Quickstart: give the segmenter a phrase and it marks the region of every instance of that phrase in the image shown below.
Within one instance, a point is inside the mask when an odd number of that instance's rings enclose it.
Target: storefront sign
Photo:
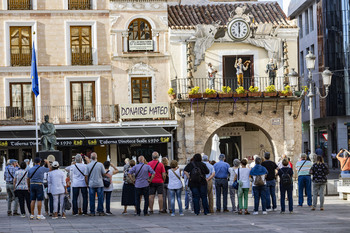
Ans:
[[[153,103],[149,104],[120,104],[119,107],[120,118],[123,119],[136,119],[155,118],[168,118],[170,117],[169,104],[167,103],[159,103],[151,104]]]
[[[153,49],[153,40],[129,40],[129,50],[132,51],[152,51]]]

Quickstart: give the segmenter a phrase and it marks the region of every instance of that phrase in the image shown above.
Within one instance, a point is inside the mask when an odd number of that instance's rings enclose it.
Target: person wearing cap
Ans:
[[[42,166],[40,166],[41,158],[37,157],[33,160],[35,165],[28,171],[28,176],[27,181],[30,193],[31,205],[31,212],[30,219],[33,220],[34,218],[34,212],[36,201],[37,203],[37,209],[38,213],[37,218],[39,220],[44,220],[45,218],[41,213],[42,203],[43,198],[44,200],[43,182],[44,178],[44,173],[50,171],[51,166],[48,160],[44,160],[47,165],[47,168]]]
[[[54,215],[51,219],[57,219],[58,217],[58,207],[60,202],[61,214],[62,212],[62,218],[64,219],[66,218],[65,213],[65,206],[63,205],[64,201],[65,194],[67,194],[67,190],[65,178],[66,178],[64,172],[58,169],[59,167],[59,163],[55,160],[52,164],[52,170],[48,175],[48,185],[49,191],[53,196],[53,201]]]
[[[213,165],[210,164],[208,160],[208,156],[204,154],[203,153],[202,158],[203,162],[207,167],[209,170],[209,174],[206,174],[208,198],[209,206],[209,211],[210,213],[214,213],[213,202],[213,179],[215,176],[215,171]]]
[[[223,212],[229,212],[227,206],[228,186],[228,182],[229,170],[230,166],[228,163],[224,162],[225,156],[224,154],[220,154],[219,157],[219,162],[218,162],[214,164],[215,173],[215,177],[216,197],[216,212],[220,212],[221,210],[221,192],[223,196]]]
[[[17,211],[18,207],[18,199],[15,195],[14,191],[15,191],[14,185],[13,183],[16,171],[18,170],[17,162],[18,161],[14,159],[10,159],[9,164],[10,165],[6,166],[4,174],[4,179],[6,182],[7,199],[8,207],[8,216],[12,216],[12,212],[13,212],[13,216],[19,215]],[[13,211],[12,210],[12,205],[14,206]]]

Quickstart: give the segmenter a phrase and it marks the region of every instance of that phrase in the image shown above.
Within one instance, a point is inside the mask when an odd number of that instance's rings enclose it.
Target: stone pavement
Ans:
[[[96,217],[83,216],[73,217],[70,211],[67,215],[67,219],[52,220],[50,217],[45,220],[29,220],[28,218],[14,217],[7,217],[6,212],[6,201],[2,200],[0,202],[1,209],[0,218],[0,232],[33,232],[37,233],[42,232],[62,232],[66,233],[77,232],[87,233],[92,232],[150,232],[154,233],[179,232],[254,232],[260,233],[261,232],[330,232],[334,233],[339,232],[349,232],[350,226],[350,202],[344,201],[335,196],[326,198],[325,212],[318,210],[311,212],[309,207],[295,207],[294,215],[287,213],[282,215],[278,212],[269,212],[268,215],[244,215],[240,216],[232,213],[225,213],[215,214],[208,216],[201,215],[197,216],[186,211],[183,217],[178,216],[172,217],[167,214],[154,214],[148,217],[137,217],[133,216],[133,208],[129,208],[130,214],[125,216],[121,215],[122,209],[120,205],[120,201],[116,199],[112,204],[112,212],[116,215],[112,216]],[[249,206],[249,210],[252,212],[253,201],[250,197]]]

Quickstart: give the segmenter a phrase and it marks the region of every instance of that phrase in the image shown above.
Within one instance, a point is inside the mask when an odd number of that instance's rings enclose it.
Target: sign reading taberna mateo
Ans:
[[[120,118],[123,119],[144,119],[149,118],[147,119],[160,118],[169,118],[170,114],[169,103],[147,103],[143,104],[120,104],[119,107]]]

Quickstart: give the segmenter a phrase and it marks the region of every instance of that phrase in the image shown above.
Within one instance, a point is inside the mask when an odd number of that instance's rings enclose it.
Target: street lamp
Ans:
[[[314,130],[314,120],[313,101],[315,94],[314,89],[314,85],[315,83],[312,78],[312,72],[315,68],[315,66],[316,56],[309,51],[308,55],[305,57],[306,61],[306,66],[309,72],[307,82],[309,86],[308,90],[303,90],[299,98],[303,98],[304,92],[308,91],[309,104],[310,120],[310,151],[311,159],[314,160],[315,151]],[[316,87],[316,94],[320,96],[322,99],[327,97],[329,92],[329,86],[331,85],[332,73],[327,67],[322,73],[323,83],[326,89],[326,93],[323,97],[320,92],[318,87]],[[292,68],[292,71],[288,74],[291,86],[294,94],[294,91],[298,84],[298,74]]]

